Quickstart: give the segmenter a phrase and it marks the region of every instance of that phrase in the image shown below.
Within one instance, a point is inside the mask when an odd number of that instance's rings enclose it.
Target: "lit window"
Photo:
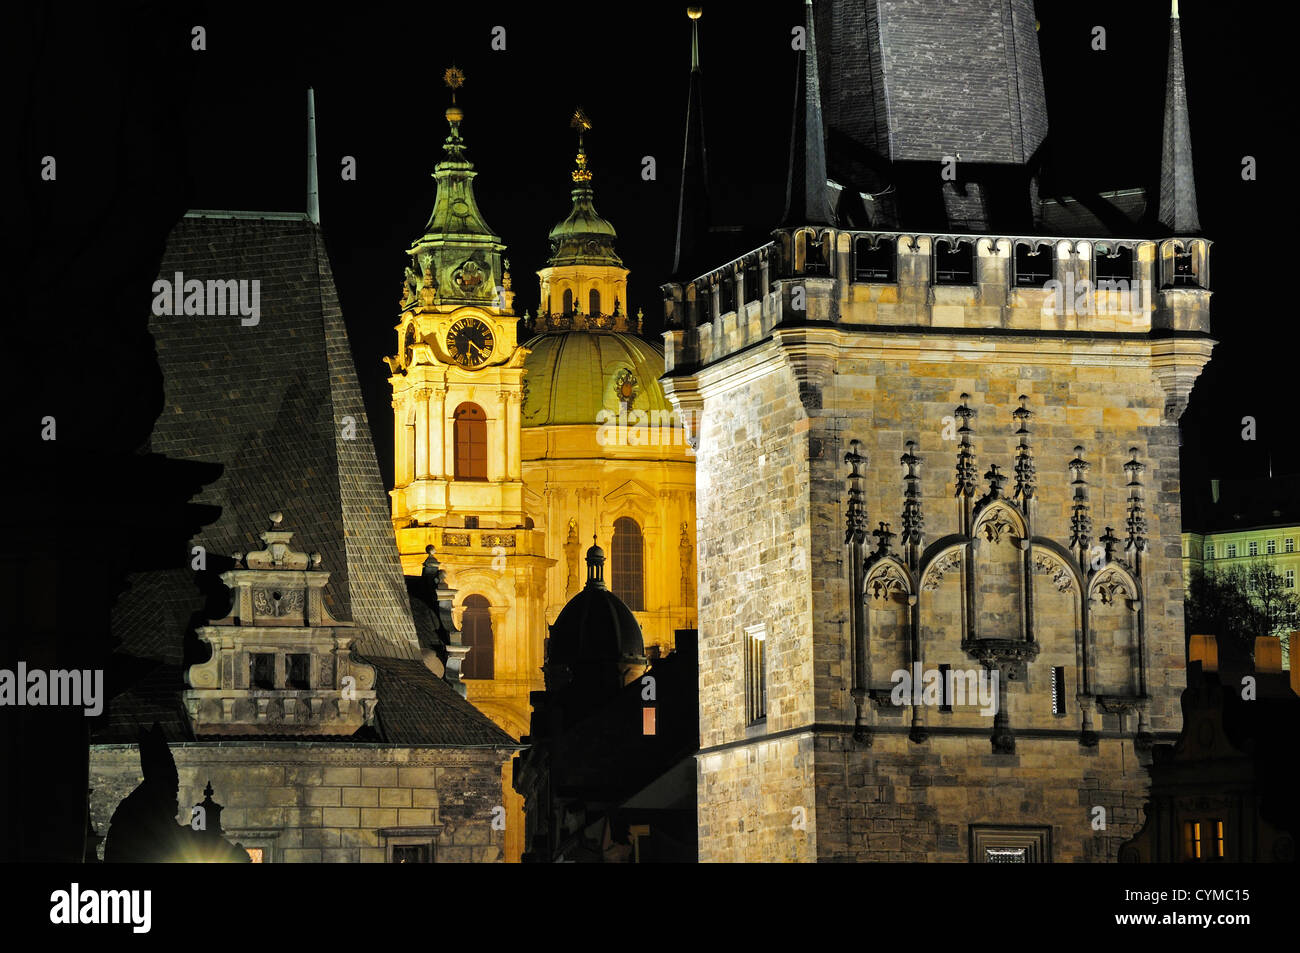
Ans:
[[[634,519],[622,517],[615,521],[612,543],[611,576],[611,590],[633,611],[644,611],[644,560],[642,531]]]
[[[1266,555],[1272,555],[1276,554],[1276,539],[1270,539],[1266,541]]]
[[[1248,555],[1253,557],[1258,555],[1258,541],[1250,541],[1248,544]]]
[[[455,478],[459,480],[487,480],[487,442],[486,419],[484,411],[477,404],[467,403],[459,406],[454,413],[454,442]]]
[[[1237,544],[1233,543],[1228,543],[1226,547],[1226,554],[1227,558],[1235,558],[1237,555]]]
[[[1052,682],[1051,686],[1052,702],[1052,711],[1054,715],[1066,715],[1065,688],[1065,668],[1058,666],[1052,668]]]
[[[765,720],[766,716],[766,627],[764,623],[754,626],[746,627],[744,645],[744,669],[746,693],[746,719],[748,724],[752,725]]]
[[[1286,538],[1284,542],[1284,553],[1293,553],[1295,548],[1294,543],[1294,538]]]
[[[1185,821],[1184,826],[1184,846],[1183,857],[1185,861],[1197,861],[1201,859],[1201,824],[1197,821]]]
[[[1287,569],[1285,572],[1285,588],[1290,589],[1296,588],[1296,574],[1294,569]]]
[[[643,707],[643,735],[651,736],[656,734],[656,709],[653,707]]]
[[[1225,858],[1225,846],[1224,821],[1215,819],[1210,823],[1214,833],[1215,842],[1214,847],[1214,856],[1219,859]]]

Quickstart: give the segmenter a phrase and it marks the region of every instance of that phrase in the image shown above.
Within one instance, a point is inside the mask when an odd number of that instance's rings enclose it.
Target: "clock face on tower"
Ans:
[[[452,325],[447,336],[447,349],[454,362],[462,367],[473,368],[487,363],[493,351],[494,341],[491,329],[487,324],[476,318],[463,318]]]

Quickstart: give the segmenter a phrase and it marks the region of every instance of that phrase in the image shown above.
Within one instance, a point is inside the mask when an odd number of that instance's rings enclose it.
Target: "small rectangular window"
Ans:
[[[940,664],[938,667],[940,678],[940,701],[939,712],[952,712],[952,698],[950,690],[950,682],[949,678],[950,664]]]
[[[310,654],[289,654],[286,658],[287,665],[286,670],[286,689],[302,691],[310,690]]]
[[[643,735],[648,736],[652,736],[656,734],[656,708],[652,707],[643,707],[643,723],[642,727]]]
[[[1294,538],[1286,538],[1284,542],[1284,552],[1289,554],[1294,552]]]
[[[1221,859],[1225,857],[1225,846],[1224,821],[1216,819],[1211,822],[1211,827],[1214,833],[1215,842],[1214,845],[1214,855],[1216,859]]]
[[[1294,569],[1287,569],[1284,576],[1286,589],[1296,589],[1296,573]]]
[[[1122,281],[1126,283],[1119,290],[1129,290],[1129,284],[1133,278],[1133,269],[1132,250],[1128,248],[1111,248],[1104,245],[1098,245],[1094,259],[1094,280],[1098,283],[1103,281],[1116,283]]]
[[[1227,558],[1235,558],[1237,555],[1237,544],[1233,543],[1228,543],[1226,547],[1226,554]]]
[[[882,238],[873,246],[869,237],[860,237],[855,240],[855,281],[886,283],[896,281],[896,254],[894,241]]]
[[[464,516],[464,528],[469,529],[479,529],[479,516]]]
[[[1205,549],[1205,558],[1211,560],[1215,558],[1215,546],[1212,544],[1206,544]]]
[[[1270,539],[1266,541],[1266,555],[1272,555],[1276,554],[1276,539]]]
[[[764,721],[766,717],[766,624],[760,624],[745,628],[744,655],[747,723],[751,725]]]
[[[1185,821],[1184,826],[1184,847],[1183,856],[1185,861],[1198,861],[1202,858],[1201,849],[1201,824],[1197,821]]]
[[[1066,714],[1065,689],[1065,667],[1057,666],[1052,668],[1051,675],[1052,680],[1051,689],[1052,711],[1054,715],[1061,716]]]
[[[1250,541],[1248,544],[1248,555],[1253,557],[1258,555],[1258,541]]]
[[[250,657],[250,688],[257,690],[275,690],[275,655],[270,653],[252,653]]]

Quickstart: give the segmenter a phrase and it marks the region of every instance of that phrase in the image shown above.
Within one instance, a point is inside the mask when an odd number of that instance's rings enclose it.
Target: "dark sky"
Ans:
[[[468,77],[459,99],[481,210],[509,247],[517,310],[536,310],[537,270],[545,261],[547,232],[567,211],[574,138],[566,122],[580,103],[594,122],[588,145],[598,208],[619,229],[619,251],[631,271],[629,305],[656,321],[662,309],[657,289],[669,270],[687,87],[689,28],[684,4],[481,4],[358,7],[343,17],[315,5],[218,6],[197,18],[208,28],[208,52],[194,56],[189,100],[188,166],[193,208],[301,210],[305,186],[305,87],[316,87],[322,221],[385,476],[391,473],[391,431],[384,354],[392,353],[404,249],[421,231],[433,202],[431,173],[445,135],[443,69],[454,62]],[[1203,232],[1213,240],[1214,331],[1221,343],[1183,418],[1186,482],[1239,475],[1300,471],[1300,443],[1288,438],[1292,367],[1291,318],[1274,305],[1272,289],[1293,253],[1270,230],[1284,195],[1279,116],[1290,81],[1271,74],[1288,62],[1281,46],[1291,28],[1241,5],[1182,0],[1182,21]],[[1050,162],[1057,176],[1098,189],[1150,186],[1158,170],[1169,8],[1163,0],[1083,4],[1039,1],[1040,41],[1051,117]],[[710,169],[717,193],[716,221],[773,224],[781,211],[794,62],[788,39],[802,4],[707,3],[701,28]],[[338,163],[345,154],[357,158],[357,181],[341,182]],[[1244,155],[1257,157],[1259,182],[1241,180]],[[1241,441],[1241,417],[1257,418],[1258,441]],[[490,49],[494,26],[506,28],[506,51]],[[656,181],[640,177],[644,156],[657,159]],[[1107,50],[1092,50],[1092,29],[1106,27]]]

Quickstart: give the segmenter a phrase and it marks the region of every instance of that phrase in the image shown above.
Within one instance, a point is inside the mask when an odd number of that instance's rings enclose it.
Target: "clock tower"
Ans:
[[[418,577],[431,546],[456,594],[452,615],[470,649],[461,671],[469,700],[516,738],[528,729],[530,691],[543,688],[541,675],[546,571],[555,561],[544,556],[544,540],[524,514],[520,435],[525,349],[519,345],[505,245],[484,220],[473,193],[474,172],[460,129],[464,114],[454,99],[464,75],[453,67],[443,77],[453,92],[442,159],[435,168],[436,199],[424,233],[410,245],[396,330],[398,351],[388,362],[393,393],[395,465],[391,512],[405,574]]]

